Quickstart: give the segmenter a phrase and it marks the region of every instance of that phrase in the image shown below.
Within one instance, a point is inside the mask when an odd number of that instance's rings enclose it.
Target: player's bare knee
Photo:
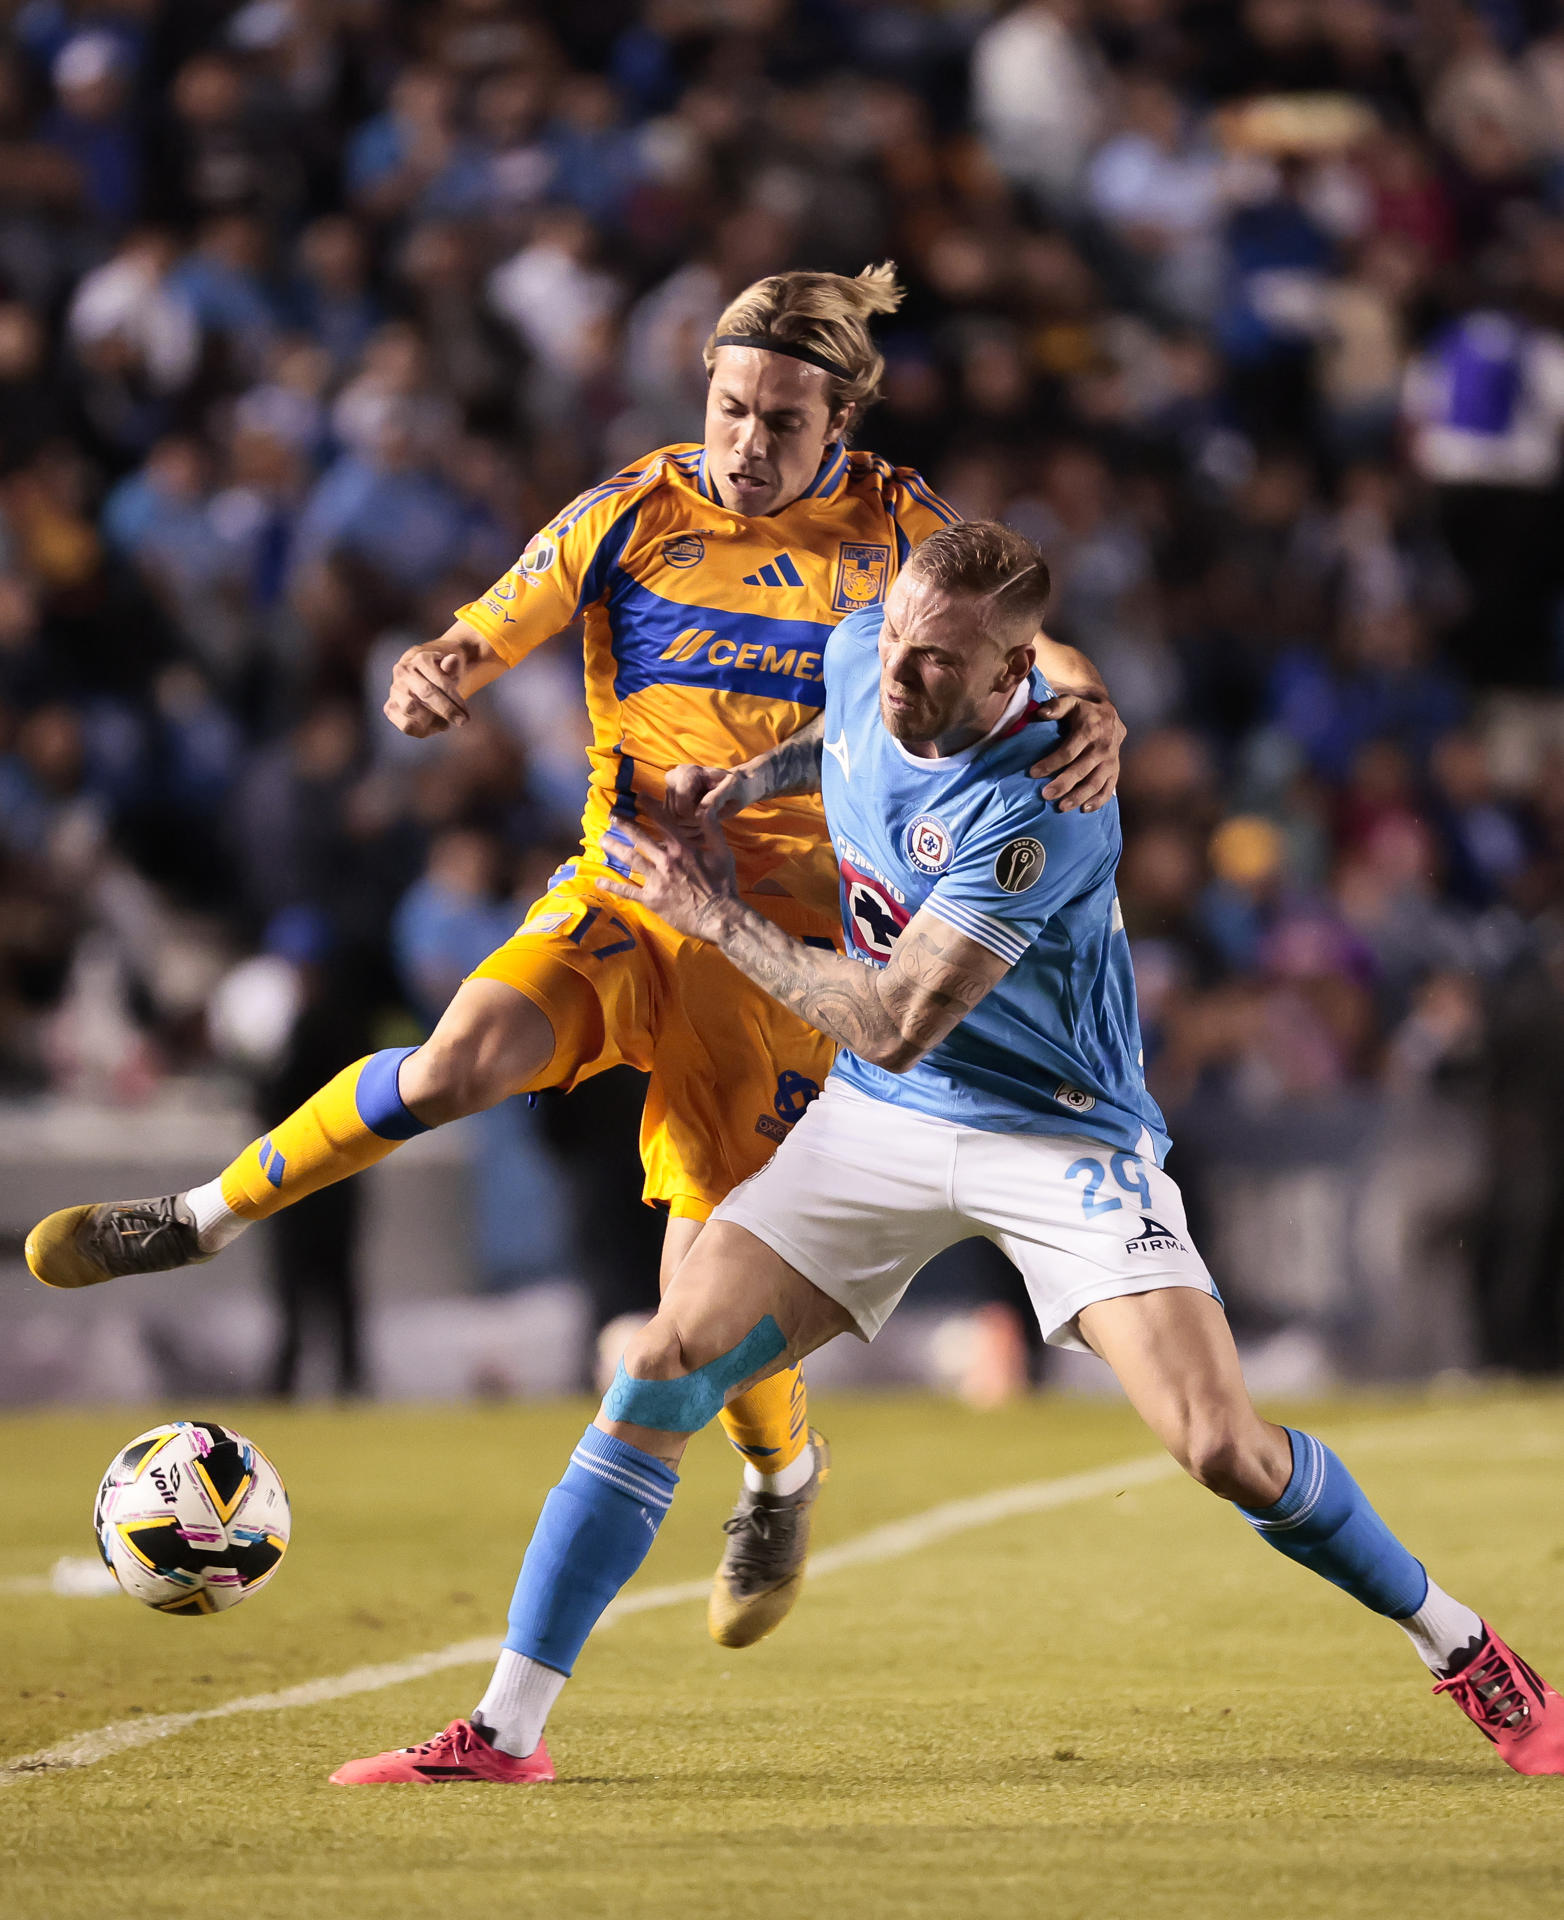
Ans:
[[[437,1126],[491,1107],[504,1097],[507,1089],[496,1086],[496,1077],[486,1062],[462,1046],[441,1039],[438,1033],[407,1059],[400,1073],[400,1090],[403,1101],[416,1116],[430,1126]]]
[[[499,1004],[466,1005],[460,993],[426,1043],[405,1061],[400,1076],[401,1097],[418,1118],[435,1126],[493,1107],[532,1081],[553,1051],[553,1032],[543,1012],[524,997],[505,988]]]
[[[1260,1424],[1252,1419],[1240,1421],[1217,1417],[1192,1422],[1176,1452],[1183,1466],[1196,1482],[1220,1497],[1240,1505],[1269,1505],[1277,1496],[1271,1489],[1272,1478]]]
[[[676,1324],[665,1314],[659,1314],[633,1336],[626,1346],[622,1357],[625,1370],[632,1379],[644,1381],[680,1379],[691,1371]]]

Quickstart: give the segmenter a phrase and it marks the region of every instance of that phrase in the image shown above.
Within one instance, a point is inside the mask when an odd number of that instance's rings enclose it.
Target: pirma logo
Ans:
[[[1011,841],[1002,848],[995,861],[994,874],[997,885],[1007,893],[1019,893],[1028,889],[1041,877],[1046,859],[1046,852],[1041,842],[1034,837],[1022,836]]]
[[[1096,1098],[1083,1090],[1072,1086],[1067,1083],[1060,1083],[1053,1095],[1055,1100],[1073,1111],[1083,1113],[1092,1110],[1096,1104]]]
[[[937,818],[929,815],[922,815],[912,821],[907,830],[906,839],[907,856],[912,865],[923,873],[935,876],[947,870],[953,855],[953,845],[949,832]]]
[[[1154,1255],[1170,1253],[1186,1254],[1188,1250],[1184,1243],[1164,1225],[1150,1216],[1142,1215],[1143,1231],[1125,1242],[1126,1253],[1133,1255]]]
[[[696,567],[705,557],[705,541],[697,534],[688,534],[667,539],[662,544],[661,553],[665,563],[674,568],[685,569]]]

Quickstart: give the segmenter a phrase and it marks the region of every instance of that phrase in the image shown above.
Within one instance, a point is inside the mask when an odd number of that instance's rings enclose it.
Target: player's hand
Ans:
[[[595,882],[601,888],[649,908],[676,930],[699,939],[711,935],[713,911],[737,895],[733,857],[718,821],[706,815],[691,823],[677,821],[665,809],[643,802],[646,820],[616,821],[616,830],[631,841],[638,883],[605,876]],[[658,829],[655,834],[648,830],[648,821]]]
[[[426,738],[467,722],[470,713],[459,692],[464,664],[461,653],[428,645],[411,649],[399,659],[393,671],[391,688],[383,709],[387,718],[401,731],[414,738]]]
[[[665,778],[665,806],[672,820],[691,826],[703,818],[718,822],[751,803],[748,777],[742,769],[727,769],[685,764],[670,769]]]
[[[1038,717],[1059,721],[1062,735],[1055,749],[1028,769],[1031,776],[1049,782],[1042,789],[1042,798],[1055,802],[1061,814],[1078,809],[1087,813],[1098,811],[1115,793],[1120,767],[1120,749],[1127,731],[1114,706],[1105,697],[1063,693],[1039,707]]]

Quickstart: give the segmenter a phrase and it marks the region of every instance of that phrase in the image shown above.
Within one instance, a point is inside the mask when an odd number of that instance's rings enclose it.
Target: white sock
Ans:
[[[474,1712],[474,1721],[480,1717],[496,1748],[521,1759],[537,1750],[549,1714],[568,1676],[509,1648],[502,1648],[487,1690]]]
[[[1483,1623],[1475,1612],[1450,1596],[1430,1580],[1425,1600],[1417,1612],[1395,1622],[1405,1630],[1421,1658],[1431,1671],[1443,1676],[1449,1672],[1452,1662],[1483,1635]]]
[[[233,1213],[224,1200],[220,1176],[208,1183],[188,1190],[182,1197],[194,1216],[199,1244],[204,1253],[215,1253],[228,1245],[253,1223]]]
[[[806,1443],[800,1455],[786,1467],[774,1474],[764,1473],[746,1460],[743,1471],[744,1486],[750,1491],[786,1495],[799,1491],[808,1481],[814,1469],[813,1445]]]

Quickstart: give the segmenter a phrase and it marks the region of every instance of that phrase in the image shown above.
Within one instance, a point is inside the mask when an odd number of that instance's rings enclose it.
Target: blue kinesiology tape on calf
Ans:
[[[644,1560],[679,1481],[672,1467],[639,1449],[589,1426],[576,1448],[563,1478],[547,1497],[532,1536],[511,1603],[505,1646],[568,1675],[584,1642],[603,1611]]]
[[[787,1342],[775,1320],[768,1314],[733,1348],[678,1380],[644,1381],[630,1377],[622,1361],[602,1406],[603,1417],[659,1431],[692,1433],[706,1426],[722,1408],[727,1391],[786,1352]]]
[[[1388,1529],[1341,1460],[1312,1435],[1288,1428],[1294,1471],[1278,1502],[1266,1510],[1239,1510],[1273,1547],[1341,1588],[1375,1612],[1397,1619],[1406,1619],[1421,1607],[1429,1589],[1425,1569]]]

